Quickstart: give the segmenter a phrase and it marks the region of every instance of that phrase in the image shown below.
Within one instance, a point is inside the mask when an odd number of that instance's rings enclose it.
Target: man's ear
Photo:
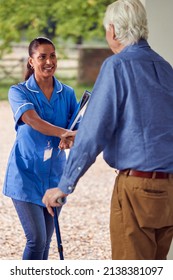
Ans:
[[[115,29],[113,24],[110,24],[110,30],[112,35],[112,39],[115,40],[116,38]]]

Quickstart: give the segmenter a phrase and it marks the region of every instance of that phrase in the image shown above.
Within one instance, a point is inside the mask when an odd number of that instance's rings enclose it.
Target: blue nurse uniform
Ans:
[[[42,197],[47,189],[56,187],[62,174],[64,165],[66,160],[66,156],[64,151],[60,151],[58,147],[60,139],[56,137],[44,135],[21,121],[22,114],[28,110],[35,110],[42,119],[52,124],[63,128],[67,128],[70,119],[77,106],[77,101],[73,88],[61,83],[54,77],[54,88],[52,96],[49,102],[35,81],[34,74],[27,81],[11,87],[9,91],[9,100],[14,116],[16,133],[16,139],[9,157],[3,190],[4,195],[11,197],[11,198],[23,201],[30,202],[43,206],[45,206],[42,202]],[[45,151],[49,156],[45,158]]]

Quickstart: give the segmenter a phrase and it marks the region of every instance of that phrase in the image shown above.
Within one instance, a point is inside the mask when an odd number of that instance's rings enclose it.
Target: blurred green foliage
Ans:
[[[72,40],[76,43],[81,43],[85,40],[96,38],[104,38],[104,31],[102,23],[104,15],[107,5],[114,2],[116,0],[70,0],[29,0],[0,0],[0,57],[6,52],[10,50],[12,42],[18,42],[26,40],[29,41],[38,36],[45,36],[54,40],[55,43],[59,43],[63,40]]]

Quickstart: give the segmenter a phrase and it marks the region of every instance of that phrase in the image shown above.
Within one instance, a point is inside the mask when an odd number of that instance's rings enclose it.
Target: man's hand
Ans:
[[[59,189],[57,188],[51,188],[53,189],[48,189],[45,193],[44,197],[43,197],[42,201],[46,206],[49,213],[53,216],[54,216],[54,213],[52,207],[60,207],[62,204],[56,201],[60,198],[66,197],[68,195],[64,193]]]
[[[61,136],[61,140],[59,145],[60,149],[67,149],[72,147],[74,143],[75,138],[77,131],[78,130],[74,131],[68,130],[63,134]]]

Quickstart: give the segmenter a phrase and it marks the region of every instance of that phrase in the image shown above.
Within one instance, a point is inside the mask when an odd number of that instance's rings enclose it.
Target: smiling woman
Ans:
[[[66,159],[65,152],[60,151],[58,147],[62,136],[67,130],[70,118],[76,109],[77,103],[76,97],[73,89],[57,80],[54,75],[57,65],[57,61],[54,44],[49,39],[41,37],[33,40],[29,46],[29,56],[27,66],[27,70],[24,82],[11,86],[8,95],[10,104],[14,115],[15,127],[17,132],[16,139],[9,158],[4,184],[3,193],[7,196],[12,198],[15,207],[27,238],[26,246],[23,255],[23,259],[30,260],[40,260],[48,258],[49,247],[54,228],[53,218],[49,214],[45,206],[42,202],[42,198],[46,190],[51,187],[56,188],[62,174]],[[68,148],[68,143],[63,146]]]
[[[36,45],[38,41],[45,41],[45,38],[36,38],[30,45],[30,50],[29,52],[30,56],[28,60],[28,69],[30,69],[35,72],[35,78],[37,82],[47,98],[50,100],[52,94],[53,88],[52,77],[54,74],[56,70],[57,64],[57,59],[55,51],[55,46],[51,43],[38,45],[36,49],[34,48],[34,44]],[[45,82],[46,79],[46,84]]]

